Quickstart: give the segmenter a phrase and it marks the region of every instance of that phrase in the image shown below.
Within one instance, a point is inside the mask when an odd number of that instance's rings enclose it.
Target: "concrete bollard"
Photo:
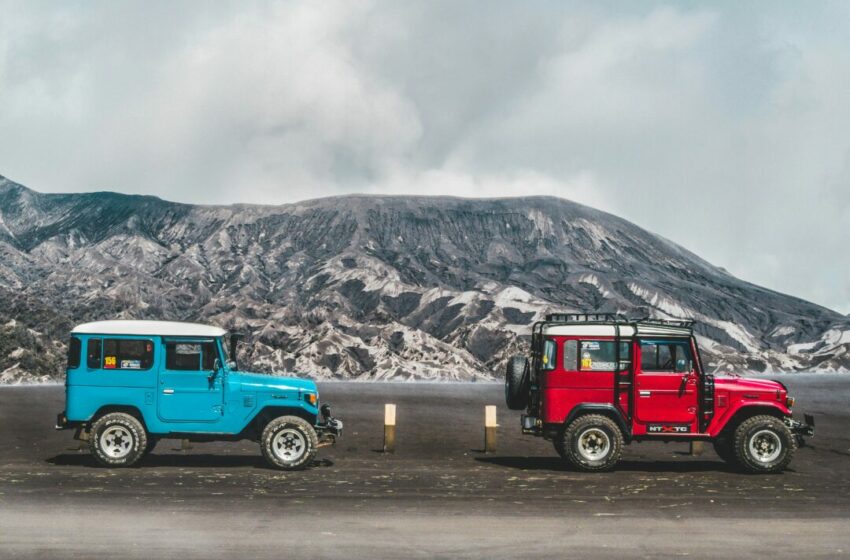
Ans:
[[[173,450],[178,451],[182,451],[184,452],[189,450],[193,448],[192,447],[189,440],[184,438],[185,439],[181,439],[179,448],[173,448]]]
[[[702,456],[704,449],[704,441],[692,441],[690,444],[690,456]]]
[[[394,453],[395,449],[396,435],[396,404],[385,404],[384,434],[383,453]]]
[[[497,407],[493,405],[485,406],[485,432],[484,453],[491,453],[496,451],[497,435],[497,430],[498,426],[497,421]]]

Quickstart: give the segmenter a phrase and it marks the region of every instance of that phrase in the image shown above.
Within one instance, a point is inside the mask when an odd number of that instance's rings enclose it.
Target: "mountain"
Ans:
[[[679,246],[615,216],[559,198],[463,199],[443,197],[342,196],[279,206],[195,206],[115,193],[42,194],[0,177],[0,383],[61,378],[67,332],[76,323],[113,317],[205,321],[249,334],[242,358],[263,372],[295,372],[321,378],[483,380],[500,376],[506,357],[522,349],[532,323],[548,312],[586,310],[619,311],[631,316],[682,317],[697,319],[699,339],[710,369],[744,372],[850,369],[850,320],[837,312],[741,281]]]

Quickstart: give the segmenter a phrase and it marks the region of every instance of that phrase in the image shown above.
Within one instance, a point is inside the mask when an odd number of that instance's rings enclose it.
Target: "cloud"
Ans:
[[[348,192],[446,194],[469,196],[558,195],[611,211],[678,242],[745,279],[850,312],[850,258],[846,251],[850,228],[850,103],[850,40],[845,32],[850,8],[839,5],[750,7],[730,2],[687,7],[661,2],[627,5],[490,2],[435,2],[422,4],[370,1],[333,2],[74,4],[5,2],[0,20],[0,173],[46,192],[114,189],[200,203],[253,202],[278,203]]]

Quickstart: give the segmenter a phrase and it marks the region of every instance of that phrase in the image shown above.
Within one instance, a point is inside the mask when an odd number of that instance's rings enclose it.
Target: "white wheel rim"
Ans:
[[[99,442],[101,450],[109,457],[115,459],[121,459],[130,454],[133,448],[134,440],[133,436],[129,430],[122,426],[113,426],[108,428],[101,434]]]
[[[765,429],[758,432],[752,436],[749,442],[749,450],[752,457],[758,461],[764,463],[769,463],[777,459],[782,452],[782,443],[780,437],[772,430]]]
[[[598,428],[592,427],[583,431],[578,438],[578,452],[584,458],[591,461],[595,461],[604,458],[609,453],[611,446],[611,442],[609,436],[602,430]]]
[[[275,455],[281,460],[289,463],[298,461],[307,451],[307,441],[304,435],[298,430],[294,428],[284,428],[275,435],[272,441],[272,449]]]

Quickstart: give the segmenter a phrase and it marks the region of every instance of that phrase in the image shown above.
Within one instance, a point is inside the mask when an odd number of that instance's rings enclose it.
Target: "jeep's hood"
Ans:
[[[723,389],[731,391],[768,391],[785,390],[785,386],[776,381],[770,380],[746,378],[727,376],[715,376],[715,385],[716,389]]]
[[[271,375],[246,372],[233,372],[232,374],[241,383],[243,390],[252,391],[266,391],[270,390],[293,391],[299,390],[316,392],[317,388],[316,384],[313,380],[290,377],[280,377]]]

